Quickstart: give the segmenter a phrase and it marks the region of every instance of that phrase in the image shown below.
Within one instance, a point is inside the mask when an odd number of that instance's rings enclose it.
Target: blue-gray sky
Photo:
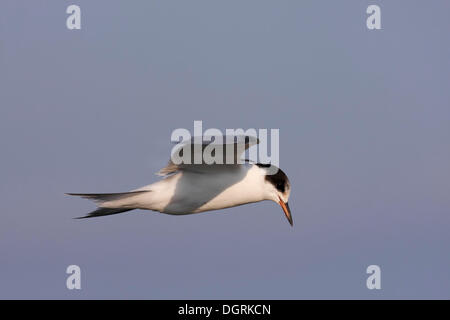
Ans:
[[[0,5],[0,145],[1,154],[0,213],[0,298],[288,298],[450,298],[450,216],[450,44],[448,40],[450,4],[446,1],[196,1],[31,1],[3,0]],[[205,128],[280,128],[280,165],[292,181],[291,205],[295,226],[291,229],[276,203],[263,202],[210,213],[178,217],[143,211],[98,219],[72,220],[94,208],[88,201],[64,196],[64,192],[121,192],[156,181],[155,172],[165,165],[170,153],[170,134],[174,128],[193,128],[193,120],[202,120]],[[66,7],[72,3],[82,7],[82,30],[69,31],[66,27]],[[67,265],[78,264],[82,271],[82,290],[68,291],[65,286]],[[381,6],[382,30],[368,31],[365,10],[370,3]],[[367,290],[365,268],[373,263],[381,266],[381,290]]]

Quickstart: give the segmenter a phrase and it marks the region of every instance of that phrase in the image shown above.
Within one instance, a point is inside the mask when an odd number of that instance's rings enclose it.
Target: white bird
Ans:
[[[93,200],[98,206],[97,210],[77,219],[96,217],[116,214],[136,209],[150,210],[173,215],[183,215],[227,208],[265,200],[270,200],[280,204],[291,226],[293,222],[288,202],[290,191],[290,183],[288,178],[282,170],[272,165],[246,162],[240,164],[236,162],[232,164],[185,164],[175,165],[171,160],[167,166],[160,170],[159,174],[165,176],[161,181],[124,193],[104,193],[100,194],[72,193],[66,194]],[[253,145],[259,143],[259,140],[253,137],[245,136],[245,143],[241,149],[239,142],[234,142],[234,159],[239,159],[241,153]],[[184,145],[180,154],[187,150],[195,150],[193,143]],[[209,144],[202,143],[201,152]],[[226,151],[223,156],[226,158]]]

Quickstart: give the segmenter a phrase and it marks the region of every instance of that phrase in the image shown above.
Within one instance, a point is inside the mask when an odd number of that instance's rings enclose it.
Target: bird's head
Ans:
[[[264,179],[264,186],[266,198],[267,200],[271,200],[279,204],[282,208],[291,226],[293,226],[293,222],[291,212],[288,203],[289,198],[291,189],[289,180],[285,173],[280,169],[270,165],[260,164],[256,164],[261,168],[265,169],[266,173]]]

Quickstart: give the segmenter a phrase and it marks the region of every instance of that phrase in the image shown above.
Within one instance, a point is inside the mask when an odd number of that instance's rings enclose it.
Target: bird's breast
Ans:
[[[206,172],[182,171],[157,183],[152,186],[153,196],[151,209],[170,214],[180,215],[220,209],[263,200],[261,186],[257,177],[253,176],[246,167],[241,167],[234,170],[213,170]]]

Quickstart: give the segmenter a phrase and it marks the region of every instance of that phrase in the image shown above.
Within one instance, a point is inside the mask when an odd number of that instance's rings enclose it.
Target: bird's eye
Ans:
[[[278,190],[282,192],[286,191],[283,189],[285,189],[284,184],[280,183],[279,182],[276,186],[277,190]]]

